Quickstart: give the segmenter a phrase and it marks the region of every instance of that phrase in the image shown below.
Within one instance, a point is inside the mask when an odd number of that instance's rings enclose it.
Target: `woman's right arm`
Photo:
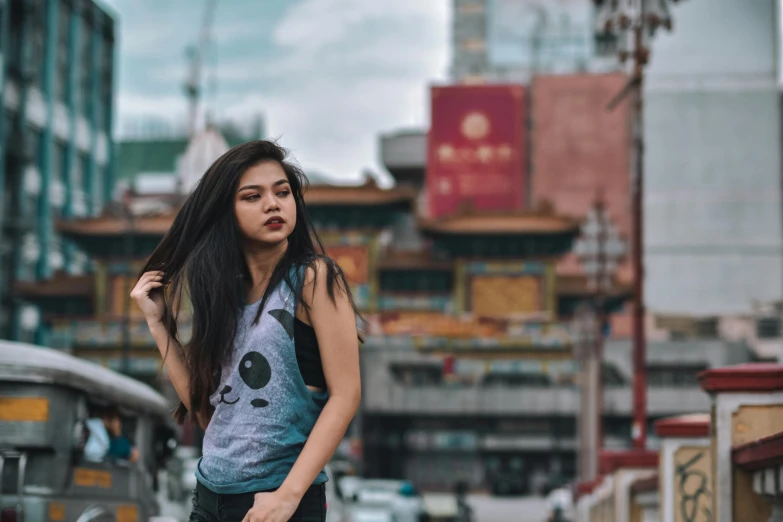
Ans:
[[[163,272],[158,271],[151,271],[143,274],[130,294],[143,313],[151,333],[164,360],[168,375],[180,399],[190,412],[189,374],[181,346],[170,334],[163,323],[164,298],[161,291],[150,293],[155,289],[162,287]]]

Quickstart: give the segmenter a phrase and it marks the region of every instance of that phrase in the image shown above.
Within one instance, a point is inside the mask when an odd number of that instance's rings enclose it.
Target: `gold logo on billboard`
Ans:
[[[440,161],[444,162],[453,161],[457,153],[451,145],[446,144],[440,146],[437,151],[438,156]]]
[[[485,114],[478,112],[471,112],[465,116],[461,124],[461,130],[464,136],[469,139],[474,140],[482,139],[488,135],[490,130],[490,122]]]

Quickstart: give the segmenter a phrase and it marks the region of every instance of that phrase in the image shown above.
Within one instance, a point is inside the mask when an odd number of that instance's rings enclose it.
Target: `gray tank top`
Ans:
[[[204,486],[218,494],[235,494],[276,489],[283,483],[306,441],[328,398],[328,392],[314,392],[308,389],[301,375],[295,354],[294,339],[295,295],[283,281],[270,295],[257,324],[252,324],[260,303],[245,306],[240,317],[230,364],[222,368],[220,381],[210,401],[215,410],[204,436],[202,456],[196,469],[196,477]],[[328,479],[322,470],[313,484],[323,484]]]

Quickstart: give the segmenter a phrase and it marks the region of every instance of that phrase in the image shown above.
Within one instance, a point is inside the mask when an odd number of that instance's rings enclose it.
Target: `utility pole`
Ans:
[[[627,96],[632,96],[634,162],[635,166],[632,182],[632,261],[634,276],[633,322],[633,399],[634,417],[632,427],[633,447],[639,449],[646,449],[647,427],[646,343],[645,324],[643,241],[644,135],[644,101],[643,97],[644,81],[644,68],[648,63],[650,54],[649,45],[652,38],[660,27],[671,30],[672,24],[669,5],[679,0],[593,0],[597,7],[597,20],[599,29],[608,33],[615,34],[620,45],[619,57],[622,64],[632,59],[631,73],[628,83],[609,105],[610,111]]]
[[[573,249],[582,262],[583,269],[588,279],[588,287],[593,293],[590,305],[583,305],[577,314],[577,334],[583,344],[579,359],[582,363],[581,380],[583,384],[580,409],[580,480],[593,481],[598,475],[598,456],[603,445],[603,384],[602,373],[603,363],[604,327],[607,322],[605,295],[613,287],[614,273],[620,261],[626,255],[626,246],[607,211],[602,193],[600,192],[593,209],[589,213],[582,227],[582,232]]]
[[[211,31],[214,19],[217,0],[206,0],[206,3],[199,36],[196,44],[188,49],[188,56],[190,60],[188,75],[184,85],[185,92],[188,99],[189,107],[188,134],[191,138],[196,132],[198,120],[198,111],[201,93],[201,76],[202,66],[205,59],[207,48],[211,40]]]

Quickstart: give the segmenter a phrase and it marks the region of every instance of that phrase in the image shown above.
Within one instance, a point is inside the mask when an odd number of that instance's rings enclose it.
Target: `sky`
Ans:
[[[204,73],[204,96],[206,104],[219,120],[232,119],[248,126],[255,114],[264,114],[267,136],[277,138],[280,144],[290,149],[300,165],[345,180],[356,179],[364,168],[379,170],[378,134],[397,130],[424,127],[429,123],[428,84],[446,80],[449,69],[450,0],[218,0],[213,27],[214,42]],[[187,105],[182,86],[188,71],[186,48],[197,41],[206,0],[100,0],[117,19],[119,69],[117,81],[118,113],[116,130],[118,137],[139,133],[140,122],[158,120],[181,126],[186,121]],[[210,78],[216,78],[217,90],[211,88]]]

